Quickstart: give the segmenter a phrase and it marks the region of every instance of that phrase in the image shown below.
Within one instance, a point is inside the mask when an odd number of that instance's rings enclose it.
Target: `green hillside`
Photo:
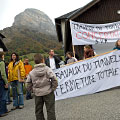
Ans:
[[[58,42],[56,37],[54,36],[47,35],[40,33],[36,31],[31,30],[23,28],[24,29],[18,28],[10,27],[12,28],[7,28],[2,31],[0,31],[3,35],[5,35],[8,40],[9,41],[5,41],[5,45],[6,45],[9,51],[8,52],[6,55],[7,62],[10,57],[11,53],[14,52],[18,53],[20,56],[25,55],[31,53],[40,53],[44,54],[48,53],[49,49],[53,49],[55,50],[57,54],[61,54],[62,56],[63,52],[63,51],[61,47],[62,45]]]

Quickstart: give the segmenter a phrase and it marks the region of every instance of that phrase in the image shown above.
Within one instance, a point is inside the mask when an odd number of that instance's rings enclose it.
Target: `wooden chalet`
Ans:
[[[62,42],[63,44],[65,54],[68,51],[72,51],[72,42],[71,33],[70,24],[70,20],[78,22],[86,23],[91,24],[100,24],[109,23],[113,22],[120,21],[120,0],[94,0],[92,1],[83,7],[75,10],[71,12],[61,16],[55,19],[56,29],[59,42]],[[81,46],[75,46],[75,50],[76,54],[80,57],[78,58],[81,59],[83,58],[83,46],[79,45]]]

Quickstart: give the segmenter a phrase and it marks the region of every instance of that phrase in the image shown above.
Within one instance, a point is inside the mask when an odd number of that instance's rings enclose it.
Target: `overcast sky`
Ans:
[[[58,17],[71,11],[81,7],[85,5],[91,1],[92,0],[0,0],[0,30],[6,27],[10,27],[14,21],[14,17],[21,12],[22,12],[26,9],[29,8],[35,8],[39,10],[44,12],[45,13],[54,21],[54,18]]]

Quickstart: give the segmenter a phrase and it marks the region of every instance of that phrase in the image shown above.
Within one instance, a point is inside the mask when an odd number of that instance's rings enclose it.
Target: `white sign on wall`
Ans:
[[[71,31],[72,37],[72,41],[73,45],[81,45],[102,44],[113,42],[116,42],[119,38],[120,40],[120,21],[118,22],[111,23],[107,24],[89,24],[81,23],[70,21]]]

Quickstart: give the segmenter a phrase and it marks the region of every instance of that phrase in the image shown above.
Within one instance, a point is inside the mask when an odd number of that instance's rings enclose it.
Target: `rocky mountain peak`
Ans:
[[[33,30],[37,31],[41,33],[47,34],[54,35],[56,36],[56,32],[55,27],[51,19],[43,12],[39,10],[30,8],[28,9],[27,9],[23,12],[17,15],[15,18],[13,25],[14,26],[21,27],[19,28],[23,27]]]

